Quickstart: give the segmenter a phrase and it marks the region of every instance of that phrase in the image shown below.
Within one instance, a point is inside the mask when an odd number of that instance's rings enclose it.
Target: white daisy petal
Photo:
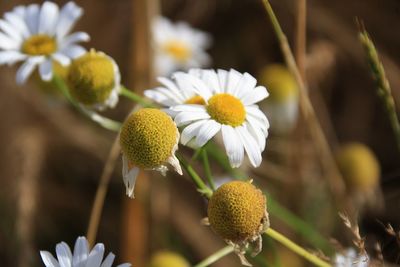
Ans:
[[[73,59],[77,58],[81,56],[86,53],[86,49],[81,46],[77,45],[72,45],[67,47],[66,47],[61,50],[61,53],[64,54],[69,57]]]
[[[204,70],[202,73],[202,78],[204,82],[209,88],[213,88],[214,92],[217,93],[222,93],[222,90],[220,86],[217,74],[214,70]]]
[[[179,85],[180,88],[188,88],[188,90],[191,90],[201,97],[206,101],[212,96],[212,94],[211,89],[206,86],[203,81],[201,81],[198,77],[184,73],[175,73],[174,76],[176,81]]]
[[[75,3],[71,1],[64,5],[62,9],[61,10],[59,18],[56,27],[56,35],[58,39],[62,39],[65,35],[67,35],[75,24],[78,19],[82,16],[83,12],[82,8],[78,7]]]
[[[182,95],[182,93],[175,84],[174,82],[166,78],[162,77],[158,77],[157,80],[173,93],[178,99],[179,97],[179,103],[181,103],[185,101],[185,99]]]
[[[129,263],[123,263],[125,264],[121,264],[116,267],[128,267],[133,266]]]
[[[41,77],[43,81],[49,81],[52,79],[53,75],[53,70],[52,72],[53,66],[51,59],[48,59],[39,65],[39,72]]]
[[[242,74],[237,71],[233,69],[230,69],[227,79],[226,86],[227,87],[223,88],[225,93],[229,93],[233,95],[235,94],[233,94],[236,90],[237,85],[241,78],[242,78]]]
[[[269,124],[252,116],[253,115],[247,115],[246,117],[246,121],[250,124],[255,128],[259,129],[265,134],[263,135],[267,135]]]
[[[18,84],[22,84],[25,83],[28,78],[34,70],[36,66],[45,60],[46,59],[42,56],[38,56],[40,57],[32,57],[30,58],[24,63],[20,66],[16,74],[16,80]]]
[[[19,43],[8,36],[0,32],[0,49],[9,50],[17,50],[18,48]]]
[[[209,120],[201,126],[197,134],[196,140],[196,144],[198,147],[202,147],[219,132],[221,128],[221,124],[213,120]]]
[[[54,60],[58,62],[63,66],[67,66],[71,63],[71,59],[65,55],[61,53],[57,52],[55,53],[51,56]]]
[[[89,251],[88,247],[88,243],[85,237],[78,237],[78,238],[75,243],[74,249],[72,262],[72,266],[77,267],[86,267],[86,263]]]
[[[42,6],[40,10],[39,16],[38,33],[42,34],[46,34],[53,35],[55,32],[56,25],[59,15],[59,9],[58,7],[55,3],[47,1],[42,4]]]
[[[115,257],[116,256],[112,253],[109,253],[103,262],[100,267],[111,267],[114,261]]]
[[[222,125],[221,130],[224,144],[229,160],[230,163],[233,168],[237,168],[238,167],[242,164],[244,155],[244,149],[242,143],[240,140],[238,135],[234,129],[234,128],[228,125]]]
[[[220,69],[218,69],[217,73],[220,85],[221,91],[222,92],[226,92],[227,84],[228,75],[228,71]]]
[[[177,104],[175,100],[169,98],[164,94],[158,91],[156,90],[158,89],[154,89],[150,90],[146,90],[144,91],[144,95],[148,98],[149,98],[158,103],[167,107],[176,105]]]
[[[31,34],[33,35],[38,33],[39,21],[39,14],[40,10],[39,5],[35,4],[30,4],[32,5],[27,6],[24,18],[25,18],[26,23]]]
[[[76,32],[64,38],[61,43],[61,48],[66,47],[79,42],[86,42],[90,40],[90,36],[85,32]]]
[[[130,198],[134,198],[134,189],[137,177],[139,173],[139,168],[135,167],[134,167],[130,169],[129,167],[128,160],[125,155],[122,156],[123,162],[123,171],[122,169],[123,174],[123,178],[126,189],[126,193]]]
[[[247,113],[251,115],[255,118],[267,124],[269,129],[269,125],[268,120],[264,113],[257,107],[259,106],[253,105],[251,106],[246,106],[245,108]]]
[[[206,110],[205,106],[201,105],[193,104],[186,104],[182,105],[177,105],[173,107],[170,108],[175,111],[180,111],[180,112],[184,111],[193,112],[206,112]]]
[[[181,126],[182,126],[193,121],[195,121],[203,119],[209,119],[210,117],[210,115],[206,112],[198,112],[194,113],[190,112],[181,112],[176,116],[174,120],[178,127]]]
[[[87,267],[96,267],[100,266],[101,263],[104,255],[104,245],[101,243],[97,243],[91,251],[87,259],[86,266]]]
[[[40,253],[42,260],[46,267],[60,267],[59,263],[57,261],[53,256],[52,254],[46,251],[40,251]]]
[[[244,104],[247,105],[251,105],[263,100],[264,99],[268,97],[268,93],[265,87],[263,86],[258,86],[253,90],[252,90],[241,98]]]
[[[198,133],[201,126],[207,122],[207,120],[201,120],[191,124],[184,128],[181,134],[181,138],[180,140],[183,145],[185,145],[189,143]]]
[[[23,60],[27,58],[27,56],[17,51],[14,51],[10,50],[12,51],[0,51],[0,65],[6,64],[11,65],[19,61]]]
[[[257,167],[260,165],[262,161],[261,152],[257,143],[247,130],[242,126],[240,126],[235,128],[236,133],[237,132],[240,139],[243,144],[250,161],[253,167]]]
[[[20,16],[12,12],[9,12],[5,13],[4,17],[8,23],[12,26],[16,28],[17,31],[21,33],[23,37],[25,37],[29,36],[29,31],[27,26],[23,18]]]
[[[22,36],[20,32],[19,32],[6,21],[2,19],[0,19],[0,28],[6,35],[12,39],[17,42],[21,42],[22,40]]]
[[[244,73],[241,78],[236,87],[233,91],[232,89],[232,94],[236,96],[240,99],[245,96],[251,94],[255,93],[254,92],[253,90],[257,83],[256,79],[251,75],[247,73]]]
[[[69,247],[65,242],[62,242],[56,245],[56,253],[57,257],[60,267],[71,267],[72,261],[72,255],[71,251]]]
[[[251,123],[246,123],[246,127],[250,133],[256,141],[259,146],[261,152],[262,151],[265,149],[266,142],[266,139],[268,135],[268,133],[265,135],[263,131],[255,125],[249,124]]]

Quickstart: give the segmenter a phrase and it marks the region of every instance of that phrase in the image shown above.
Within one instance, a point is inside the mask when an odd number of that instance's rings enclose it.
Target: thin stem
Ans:
[[[222,249],[216,252],[205,259],[199,263],[192,267],[206,267],[210,265],[227,255],[233,252],[234,250],[233,246],[227,246]]]
[[[272,238],[286,247],[315,265],[315,266],[324,267],[330,267],[331,265],[327,262],[324,261],[315,255],[314,255],[284,236],[278,232],[271,228],[268,228],[265,233],[268,236]]]
[[[121,123],[102,116],[96,112],[85,108],[73,99],[69,92],[68,86],[66,85],[65,81],[58,76],[59,75],[54,74],[53,81],[55,85],[67,99],[76,109],[87,117],[101,126],[106,129],[117,132],[120,130],[121,124]]]
[[[212,174],[209,162],[207,153],[207,149],[205,147],[202,151],[202,158],[205,174],[208,182],[212,190],[215,191],[216,188]]]
[[[117,157],[118,159],[120,149],[119,144],[119,137],[117,136],[110,151],[106,162],[104,166],[102,174],[97,189],[95,197],[90,216],[87,233],[87,237],[90,247],[94,245],[96,238],[97,234],[104,203],[108,188],[109,183],[116,163]]]
[[[192,180],[196,185],[198,189],[198,191],[204,195],[205,197],[209,199],[212,196],[213,192],[203,181],[199,175],[196,172],[191,165],[187,163],[183,157],[177,154],[177,158],[179,159],[180,163],[189,175]]]
[[[337,205],[341,206],[342,196],[345,188],[343,180],[337,166],[328,142],[322,129],[308,95],[306,86],[301,76],[292,52],[286,37],[282,30],[274,12],[268,0],[262,0],[266,11],[270,19],[277,38],[280,44],[282,53],[283,53],[286,63],[289,69],[293,74],[300,89],[300,108],[301,112],[309,126],[312,139],[316,141],[316,146],[322,166],[326,170],[328,183]]]
[[[306,49],[306,14],[307,0],[298,0],[297,3],[297,20],[296,25],[295,48],[296,54],[295,52],[296,60],[301,76],[305,81],[305,71]]]
[[[145,99],[139,95],[130,90],[125,87],[121,85],[120,89],[120,95],[121,95],[133,101],[134,102],[141,104],[144,107],[158,107]]]

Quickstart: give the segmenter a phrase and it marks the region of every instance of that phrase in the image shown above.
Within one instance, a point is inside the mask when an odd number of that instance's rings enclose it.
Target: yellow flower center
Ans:
[[[204,100],[201,96],[195,95],[197,96],[194,96],[188,99],[183,103],[187,104],[193,104],[204,105],[206,104]]]
[[[234,127],[240,126],[245,120],[246,116],[246,112],[243,103],[237,98],[229,94],[221,93],[222,94],[217,94],[213,96],[209,99],[208,104],[206,108],[211,118],[222,124],[230,125]]]
[[[164,112],[157,109],[148,108],[144,108],[130,115],[128,119],[123,124],[120,135],[120,140],[121,150],[131,163],[131,164],[140,168],[149,169],[155,168],[165,162],[170,157],[174,147],[177,143],[178,130],[175,124],[169,116]]]
[[[226,239],[236,242],[250,239],[256,235],[257,235],[260,230],[260,226],[267,222],[263,221],[268,219],[265,218],[266,204],[266,199],[262,192],[249,182],[239,181],[234,181],[222,185],[212,196],[208,205],[208,214],[210,225],[214,231]]]
[[[68,79],[70,92],[73,97],[80,102],[86,105],[91,105],[105,102],[109,98],[110,94],[115,86],[114,68],[113,61],[104,54],[92,50],[73,61],[69,68]]]
[[[23,53],[30,55],[46,55],[46,56],[50,55],[56,51],[57,49],[57,44],[55,39],[47,35],[43,34],[37,34],[39,35],[34,35],[30,37],[26,40],[24,42],[21,49]]]
[[[189,47],[184,42],[178,41],[170,41],[166,43],[163,48],[165,52],[169,54],[177,60],[183,62],[189,59],[192,53]]]
[[[151,257],[149,267],[167,267],[165,266],[172,267],[188,267],[191,265],[182,256],[176,253],[168,251],[159,251]]]

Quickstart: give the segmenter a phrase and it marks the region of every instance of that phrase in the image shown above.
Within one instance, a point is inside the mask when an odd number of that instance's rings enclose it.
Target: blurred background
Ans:
[[[1,67],[0,74],[2,85],[0,91],[0,226],[0,266],[43,266],[39,254],[39,249],[54,252],[55,244],[63,240],[72,246],[77,236],[85,235],[92,204],[103,166],[116,134],[101,128],[80,115],[58,95],[43,89],[33,78],[21,88],[15,84],[15,68]],[[376,244],[380,243],[385,261],[395,264],[400,254],[397,240],[386,232],[381,223],[390,223],[396,231],[400,226],[400,157],[389,122],[379,101],[357,33],[355,17],[362,19],[379,52],[392,88],[395,102],[400,104],[400,56],[399,52],[400,40],[395,32],[400,25],[400,2],[396,0],[315,1],[307,0],[307,39],[306,76],[310,96],[330,145],[334,151],[346,142],[358,142],[367,145],[376,156],[380,165],[380,183],[371,194],[360,200],[349,191],[346,197],[353,207],[346,210],[351,218],[358,218],[361,235],[366,236],[367,250],[373,258],[376,252]],[[128,261],[137,267],[146,266],[151,255],[161,249],[172,250],[182,255],[193,265],[224,246],[224,242],[207,227],[200,225],[200,220],[206,216],[206,204],[189,180],[168,172],[167,179],[152,171],[139,178],[135,201],[126,197],[121,175],[121,163],[119,159],[107,196],[97,239],[116,255],[118,263]],[[344,247],[352,246],[352,233],[344,226],[330,197],[316,151],[305,124],[300,120],[289,133],[272,132],[268,139],[262,166],[256,169],[247,168],[243,169],[255,182],[270,193],[276,201],[303,220],[305,224],[320,235],[312,241],[300,234],[298,230],[277,216],[271,215],[271,225],[305,247],[321,251],[330,257],[339,242]],[[169,0],[160,2],[160,13],[174,21],[185,21],[211,35],[214,42],[208,51],[212,58],[212,68],[235,69],[261,78],[263,68],[272,63],[283,63],[283,56],[260,0]],[[139,0],[88,0],[75,2],[83,8],[85,13],[75,29],[85,31],[91,35],[91,42],[85,47],[103,51],[115,59],[122,71],[122,82],[139,93],[145,89],[138,84],[133,74],[138,53],[135,43],[139,42],[136,30],[142,26],[136,16],[141,13]],[[266,237],[263,252],[251,262],[256,266],[308,266],[310,265]],[[271,0],[272,5],[291,45],[295,42],[296,0]],[[117,108],[105,114],[121,121],[132,108],[132,104],[122,98]],[[230,255],[215,263],[214,267],[241,266],[236,256]],[[35,2],[2,0],[0,4],[0,14],[19,4],[27,4]],[[217,176],[223,178],[230,175],[213,165]],[[353,215],[355,205],[360,212]],[[328,244],[334,238],[334,247]],[[55,1],[61,5],[66,1]]]

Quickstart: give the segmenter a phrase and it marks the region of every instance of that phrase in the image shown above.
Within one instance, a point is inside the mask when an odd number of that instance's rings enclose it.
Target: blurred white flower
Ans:
[[[173,23],[166,18],[160,17],[154,21],[153,28],[153,37],[155,53],[154,64],[157,75],[168,76],[173,72],[179,70],[187,70],[190,68],[206,67],[211,61],[209,55],[204,51],[210,46],[211,38],[208,34],[193,28],[188,24],[184,22]]]
[[[85,53],[85,49],[81,46],[77,45],[78,42],[88,41],[90,38],[88,34],[84,32],[77,32],[69,34],[70,31],[84,11],[73,2],[69,2],[60,10],[58,6],[52,2],[45,1],[41,6],[37,4],[33,4],[26,6],[17,6],[12,11],[4,13],[4,19],[0,19],[0,65],[5,64],[11,65],[20,61],[25,61],[17,71],[16,78],[17,83],[21,84],[25,82],[38,65],[39,71],[42,80],[47,81],[51,80],[53,76],[53,60],[59,62],[62,66],[66,66],[70,64],[71,59],[78,57]]]
[[[333,263],[335,267],[368,267],[369,260],[367,255],[357,255],[356,251],[354,249],[350,248],[340,254],[336,254],[333,260]]]
[[[178,127],[185,126],[181,134],[181,143],[186,145],[194,138],[194,144],[198,147],[202,147],[219,132],[221,132],[223,141],[230,163],[232,167],[238,167],[242,164],[245,150],[252,166],[257,167],[261,164],[262,158],[261,154],[265,147],[268,134],[269,122],[264,114],[258,107],[256,103],[268,97],[268,92],[264,86],[256,86],[257,82],[255,78],[247,73],[242,74],[232,69],[230,71],[220,70],[216,71],[212,70],[202,70],[198,76],[180,72],[174,74],[175,80],[185,84],[186,89],[194,92],[204,100],[205,105],[193,104],[185,104],[173,106],[170,109],[175,112],[175,121]]]
[[[90,252],[88,243],[85,237],[78,237],[75,243],[73,254],[69,247],[65,242],[61,242],[56,245],[56,253],[57,259],[55,259],[51,253],[47,251],[40,251],[41,257],[46,267],[111,267],[113,263],[115,256],[113,253],[109,253],[103,262],[104,250],[104,246],[101,242],[96,244]],[[122,264],[116,267],[128,267],[132,265],[128,263]]]

